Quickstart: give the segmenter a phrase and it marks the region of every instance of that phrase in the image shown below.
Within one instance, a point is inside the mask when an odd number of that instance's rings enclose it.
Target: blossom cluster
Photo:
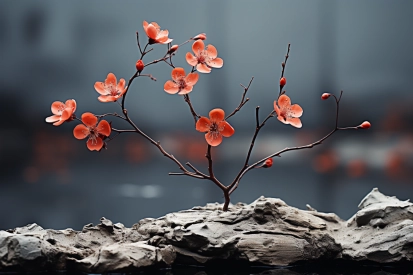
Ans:
[[[338,127],[338,107],[342,93],[339,97],[325,92],[321,97],[324,100],[334,96],[337,106],[336,126],[333,131],[318,141],[309,145],[285,149],[267,156],[253,164],[249,164],[251,153],[257,136],[260,130],[270,118],[276,116],[279,121],[297,128],[302,128],[303,107],[292,103],[284,88],[288,82],[284,74],[287,60],[289,55],[290,44],[285,59],[281,64],[282,72],[278,83],[274,83],[274,90],[279,88],[279,92],[275,94],[272,111],[261,123],[258,116],[259,107],[256,108],[256,128],[247,155],[245,163],[232,183],[226,186],[221,183],[215,176],[212,169],[211,147],[215,147],[221,144],[224,137],[228,138],[234,135],[235,130],[227,120],[240,110],[249,100],[245,96],[250,87],[252,79],[247,87],[241,85],[244,89],[240,105],[233,112],[226,116],[224,110],[220,108],[215,108],[210,111],[208,117],[199,115],[195,110],[189,97],[199,79],[201,74],[209,74],[214,69],[222,68],[224,63],[223,59],[219,57],[216,47],[211,44],[205,45],[206,33],[201,33],[180,44],[172,44],[173,39],[169,37],[169,30],[164,30],[155,22],[143,21],[143,29],[148,39],[144,47],[140,46],[139,32],[136,33],[140,57],[135,63],[136,71],[127,83],[123,77],[119,79],[111,71],[103,82],[99,81],[95,82],[94,89],[99,94],[98,101],[105,103],[116,102],[120,105],[123,116],[116,113],[109,113],[102,115],[96,115],[86,111],[78,118],[75,113],[77,107],[75,99],[70,99],[64,102],[57,101],[53,102],[51,108],[53,115],[46,118],[46,122],[58,126],[65,122],[76,120],[80,122],[73,130],[74,138],[81,140],[86,139],[86,147],[92,151],[99,151],[107,147],[107,143],[121,133],[133,132],[142,136],[159,149],[163,155],[175,162],[183,173],[169,173],[173,175],[185,175],[201,179],[207,179],[212,181],[223,190],[225,199],[224,210],[228,210],[229,196],[237,187],[244,174],[254,168],[268,168],[273,166],[273,157],[288,151],[310,148],[321,143],[336,131],[350,129],[368,129],[371,125],[367,120],[358,126],[342,128]],[[163,86],[163,90],[168,94],[182,96],[189,106],[195,122],[195,131],[205,133],[205,140],[207,144],[208,174],[202,173],[191,164],[186,163],[193,171],[188,170],[173,155],[168,153],[162,146],[139,128],[131,119],[125,106],[125,99],[132,83],[137,77],[148,77],[153,80],[157,80],[151,75],[143,73],[147,67],[161,62],[165,63],[172,68],[171,73],[171,79],[166,81]],[[178,50],[187,43],[192,43],[191,51],[185,53],[185,59],[190,68],[186,70],[181,67],[175,67],[173,60]],[[166,45],[166,53],[162,58],[144,63],[143,59],[153,50],[147,47],[155,44]],[[115,129],[104,117],[111,116],[127,121],[133,129]],[[115,131],[116,135],[111,136]]]

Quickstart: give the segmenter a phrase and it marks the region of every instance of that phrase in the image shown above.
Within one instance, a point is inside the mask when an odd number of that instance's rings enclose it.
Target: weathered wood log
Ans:
[[[128,228],[119,223],[113,224],[110,220],[102,218],[101,223],[95,226],[88,224],[80,232],[71,229],[61,230],[45,229],[35,224],[0,232],[0,271],[9,270],[72,270],[97,273],[119,271],[134,271],[149,267],[156,268],[185,263],[214,265],[223,261],[242,264],[284,266],[298,263],[336,261],[342,260],[355,261],[369,261],[379,263],[413,263],[413,204],[408,201],[401,201],[396,198],[383,195],[377,189],[373,189],[360,203],[358,212],[346,222],[336,215],[318,212],[310,207],[306,211],[289,206],[280,199],[261,197],[249,205],[240,203],[232,206],[228,212],[222,212],[222,204],[212,204],[170,214],[157,219],[147,218]]]

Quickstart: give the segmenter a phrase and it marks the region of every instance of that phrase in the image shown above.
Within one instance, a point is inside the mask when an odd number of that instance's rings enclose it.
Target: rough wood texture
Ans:
[[[308,206],[309,210],[302,210],[289,206],[279,199],[261,197],[249,205],[243,204],[232,205],[229,212],[221,212],[222,204],[212,204],[166,215],[157,219],[146,218],[140,221],[131,228],[126,228],[120,223],[115,224],[103,217],[97,226],[85,225],[82,231],[45,229],[35,224],[0,232],[0,270],[74,270],[95,273],[118,271],[128,271],[151,267],[164,267],[178,263],[199,264],[216,264],[222,261],[244,264],[282,266],[305,262],[334,261],[341,259],[355,261],[371,261],[379,263],[413,263],[413,204],[407,201],[400,201],[394,197],[387,197],[374,188],[360,203],[358,212],[348,221],[341,220],[337,215],[318,212]]]

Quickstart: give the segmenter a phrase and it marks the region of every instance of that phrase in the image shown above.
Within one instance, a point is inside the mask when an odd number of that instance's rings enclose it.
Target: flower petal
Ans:
[[[51,106],[51,110],[54,115],[61,115],[61,114],[65,107],[65,103],[64,105],[63,103],[59,101],[54,101],[56,102],[53,102]]]
[[[44,120],[49,123],[55,122],[59,120],[60,120],[60,116],[58,115],[53,115],[48,117]]]
[[[274,104],[274,109],[278,116],[280,116],[280,110],[277,105],[277,101],[275,99]]]
[[[186,76],[185,80],[186,84],[192,86],[196,84],[199,78],[199,75],[196,73],[190,73]]]
[[[98,120],[96,116],[89,112],[82,114],[81,119],[84,124],[89,127],[93,127],[96,126]]]
[[[233,135],[235,131],[233,127],[226,121],[222,121],[218,124],[218,128],[221,134],[225,137],[229,137]]]
[[[59,126],[65,122],[66,121],[61,119],[56,122],[52,124],[55,126]]]
[[[184,69],[180,67],[176,67],[178,68],[174,68],[171,73],[172,79],[177,82],[177,81],[183,77],[185,77],[186,74]]]
[[[214,146],[218,146],[222,141],[222,135],[218,133],[208,132],[205,135],[206,140],[209,145]]]
[[[146,33],[146,30],[148,26],[149,25],[147,21],[143,21],[143,27]]]
[[[293,106],[292,104],[289,114],[289,116],[296,117],[301,117],[303,113],[303,109],[298,104],[294,104]]]
[[[147,29],[145,31],[148,37],[154,40],[156,40],[158,32],[158,31],[154,25],[150,24],[147,27]]]
[[[196,57],[189,52],[186,55],[186,61],[187,61],[189,65],[194,66],[196,66],[198,63],[198,61]]]
[[[209,44],[207,47],[206,52],[207,50],[207,54],[209,58],[214,59],[216,58],[218,54],[216,49],[213,45]]]
[[[96,129],[100,135],[109,136],[111,132],[111,127],[109,123],[105,120],[101,120],[98,125]]]
[[[98,100],[102,102],[112,102],[116,101],[119,97],[113,96],[102,95],[98,97]]]
[[[150,24],[154,26],[157,30],[160,30],[160,28],[159,24],[158,24],[155,22],[151,22]]]
[[[288,123],[297,128],[301,128],[302,126],[301,120],[298,118],[287,118],[287,123]]]
[[[210,125],[211,123],[209,119],[205,117],[200,117],[196,123],[196,130],[200,132],[208,132],[210,129]]]
[[[168,80],[164,85],[164,91],[170,94],[176,94],[179,90],[179,86],[177,84],[170,80]]]
[[[211,72],[211,68],[210,68],[206,65],[202,63],[199,63],[197,66],[197,71],[201,72],[202,73],[209,73]],[[198,41],[200,41],[199,39]]]
[[[223,59],[221,58],[216,58],[212,60],[207,60],[206,62],[208,66],[215,68],[221,68],[223,65]]]
[[[92,151],[94,150],[99,151],[103,146],[103,140],[99,137],[98,137],[94,140],[90,138],[87,142],[87,145],[88,149]]]
[[[278,104],[280,108],[280,109],[287,108],[291,105],[291,101],[289,97],[286,95],[284,94],[280,96],[278,100]]]
[[[187,94],[193,90],[193,86],[189,85],[186,85],[186,87],[180,90],[178,94],[181,95]]]
[[[69,119],[72,115],[73,112],[71,108],[65,108],[65,110],[63,111],[60,119],[63,121],[65,121]]]
[[[105,86],[103,82],[96,82],[94,86],[95,89],[99,94],[104,95],[108,94],[108,93],[105,88]]]
[[[76,126],[73,131],[74,137],[77,139],[82,139],[86,138],[90,134],[89,130],[85,125],[81,124],[80,124]]]
[[[199,56],[202,51],[204,51],[205,46],[203,41],[202,40],[198,40],[194,42],[192,46],[192,49],[195,54],[195,56]]]
[[[105,81],[105,85],[108,86],[113,85],[111,86],[116,86],[116,82],[117,82],[116,76],[112,73],[109,73],[107,76],[106,80]]]
[[[218,122],[223,121],[225,117],[225,113],[222,109],[218,108],[211,110],[209,113],[210,120],[213,122]]]
[[[174,40],[167,37],[162,37],[164,38],[160,38],[156,39],[157,42],[161,44],[167,44],[173,41]]]
[[[289,124],[289,123],[286,118],[280,115],[276,117],[278,118],[277,119],[283,123],[285,124]]]
[[[125,79],[121,78],[117,86],[117,89],[123,94],[121,91],[125,89]]]
[[[72,113],[74,113],[76,110],[76,101],[73,99],[69,99],[71,100],[67,100],[65,103],[65,104],[67,108],[71,108],[72,109]]]

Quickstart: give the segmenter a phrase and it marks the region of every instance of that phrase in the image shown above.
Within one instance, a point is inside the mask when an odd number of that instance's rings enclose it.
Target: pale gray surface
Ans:
[[[121,223],[114,224],[103,217],[99,226],[85,225],[82,231],[66,230],[46,230],[35,224],[7,231],[0,231],[0,270],[11,270],[18,268],[25,270],[73,270],[89,272],[137,271],[149,266],[156,267],[165,267],[174,264],[218,264],[221,259],[228,263],[246,263],[258,265],[283,266],[308,262],[330,262],[340,259],[352,261],[368,261],[372,263],[396,264],[403,261],[412,264],[413,258],[413,204],[382,195],[376,188],[365,197],[360,205],[360,210],[349,221],[344,221],[334,214],[318,212],[314,209],[302,210],[289,206],[279,199],[261,197],[249,205],[245,204],[232,205],[228,212],[221,211],[222,204],[209,204],[205,206],[168,214],[158,219],[147,218],[140,221],[131,228],[127,228]]]

